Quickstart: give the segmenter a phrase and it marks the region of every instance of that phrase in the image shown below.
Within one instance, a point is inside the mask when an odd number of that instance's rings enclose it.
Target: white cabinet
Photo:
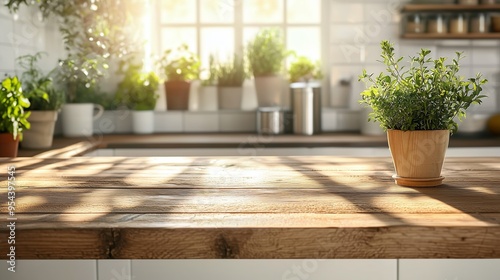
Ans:
[[[131,273],[131,260],[97,260],[97,269],[98,273],[97,280],[132,280]]]
[[[500,279],[500,259],[438,259],[433,259],[429,260],[399,260],[399,280],[475,280],[496,280]]]
[[[359,279],[382,280],[397,280],[397,260],[391,260],[132,260],[132,279],[137,280],[162,279],[177,279],[190,280],[207,279],[230,280],[236,279],[241,280],[275,280],[279,279],[284,280],[355,280]]]
[[[69,280],[67,279],[76,280],[97,280],[96,274],[97,276],[96,261],[94,260],[18,260],[16,262],[15,273],[8,271],[8,265],[6,261],[2,261],[0,267],[0,279],[5,280]]]

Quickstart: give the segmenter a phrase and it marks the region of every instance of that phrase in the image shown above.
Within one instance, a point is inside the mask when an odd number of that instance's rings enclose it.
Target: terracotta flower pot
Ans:
[[[167,104],[167,110],[188,110],[189,106],[190,83],[185,81],[167,81],[164,83],[165,87]]]
[[[0,133],[0,157],[17,157],[19,142],[19,137],[16,138],[18,139],[13,140],[13,135],[10,133]]]
[[[446,151],[448,146],[450,133],[449,130],[408,131],[392,130],[387,130],[389,148],[392,156],[396,173],[393,177],[397,185],[413,187],[429,187],[441,185],[444,178],[441,173]]]

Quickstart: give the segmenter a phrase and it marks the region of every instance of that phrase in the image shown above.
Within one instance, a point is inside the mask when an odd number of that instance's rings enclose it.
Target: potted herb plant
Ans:
[[[58,116],[58,112],[64,102],[64,93],[56,88],[51,77],[51,72],[45,76],[37,64],[41,58],[43,53],[38,52],[34,55],[25,55],[17,58],[18,63],[24,70],[21,77],[24,95],[30,100],[30,105],[29,109],[31,112],[29,119],[32,127],[24,133],[24,139],[22,143],[22,148],[41,149],[49,148],[52,146],[55,124]]]
[[[466,110],[471,104],[480,103],[484,95],[480,95],[486,80],[479,74],[475,77],[466,80],[459,75],[461,53],[457,53],[457,57],[447,64],[446,58],[431,59],[429,50],[422,49],[417,56],[411,58],[409,67],[405,68],[400,62],[404,59],[395,57],[393,45],[388,41],[381,41],[383,63],[386,67],[386,72],[382,72],[378,76],[368,75],[365,69],[359,79],[371,84],[361,95],[361,102],[371,107],[373,111],[370,115],[370,119],[380,122],[381,126],[387,130],[388,143],[393,160],[396,173],[393,177],[397,185],[416,187],[439,186],[443,180],[441,173],[450,134],[456,131],[458,126],[454,119],[456,115],[460,120],[466,117]]]
[[[284,60],[288,54],[285,48],[282,34],[279,29],[270,28],[261,30],[248,45],[247,50],[247,56],[250,66],[252,74],[253,73],[258,104],[259,107],[268,107],[281,106],[282,100],[281,100],[283,84],[283,79],[280,73],[283,67]]]
[[[217,72],[218,70],[215,61],[214,56],[210,54],[209,61],[209,65],[207,73],[207,77],[201,81],[201,85],[199,88],[199,109],[202,111],[217,111]]]
[[[219,109],[230,109],[237,110],[241,109],[241,105],[243,92],[243,84],[246,77],[246,73],[244,65],[243,59],[235,55],[231,61],[219,65],[218,73],[217,77],[218,91],[218,105]]]
[[[319,80],[323,78],[322,71],[321,73],[320,62],[314,63],[308,58],[304,56],[298,56],[290,65],[288,70],[289,78],[290,83],[303,82],[307,82],[311,80]]]
[[[17,155],[19,143],[23,138],[23,132],[31,127],[28,119],[31,112],[25,110],[30,106],[29,99],[23,95],[22,87],[21,83],[17,77],[7,77],[0,83],[0,157],[16,157]]]
[[[165,84],[165,88],[167,104],[167,110],[187,110],[189,105],[189,96],[191,85],[191,81],[198,79],[199,73],[200,63],[197,55],[190,51],[187,45],[183,44],[175,50],[167,49],[157,63],[163,72],[166,79]]]
[[[154,132],[154,110],[158,98],[157,91],[159,84],[159,77],[152,71],[146,73],[142,71],[143,65],[142,63],[134,63],[132,58],[121,62],[119,73],[124,75],[123,80],[118,84],[118,88],[115,96],[119,102],[125,105],[129,108],[133,110],[132,114],[133,132],[137,134],[150,134]]]

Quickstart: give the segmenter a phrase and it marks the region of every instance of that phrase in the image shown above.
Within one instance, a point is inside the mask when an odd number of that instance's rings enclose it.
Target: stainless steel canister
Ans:
[[[291,132],[291,125],[292,119],[290,111],[286,111],[279,107],[262,107],[257,109],[257,132],[260,134],[281,134]]]
[[[292,83],[290,86],[292,105],[293,115],[293,132],[296,134],[313,135],[321,132],[321,85],[317,83],[308,82],[310,83]]]

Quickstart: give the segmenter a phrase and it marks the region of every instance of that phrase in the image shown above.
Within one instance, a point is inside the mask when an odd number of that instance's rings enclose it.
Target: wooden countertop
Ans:
[[[390,158],[347,158],[319,157],[188,157],[124,158],[116,157],[30,158],[0,159],[0,176],[5,178],[8,166],[16,166],[16,258],[21,259],[94,259],[265,258],[500,258],[500,158],[447,158],[444,167],[445,185],[435,188],[408,188],[396,186],[391,178],[393,168]],[[7,252],[8,228],[4,225],[0,229],[0,251]],[[3,179],[0,195],[6,202],[7,188]],[[3,218],[8,210],[5,202],[0,208]]]
[[[81,155],[95,149],[105,148],[219,148],[290,147],[387,147],[386,136],[369,136],[352,133],[326,133],[312,136],[296,135],[267,135],[229,133],[223,134],[163,134],[141,135],[97,135],[87,138],[71,138],[55,137],[53,148],[45,150],[36,150],[20,149],[19,153],[20,157],[36,156],[45,158],[64,157],[71,157]],[[500,147],[500,137],[483,136],[479,137],[452,136],[450,140],[449,147]]]

